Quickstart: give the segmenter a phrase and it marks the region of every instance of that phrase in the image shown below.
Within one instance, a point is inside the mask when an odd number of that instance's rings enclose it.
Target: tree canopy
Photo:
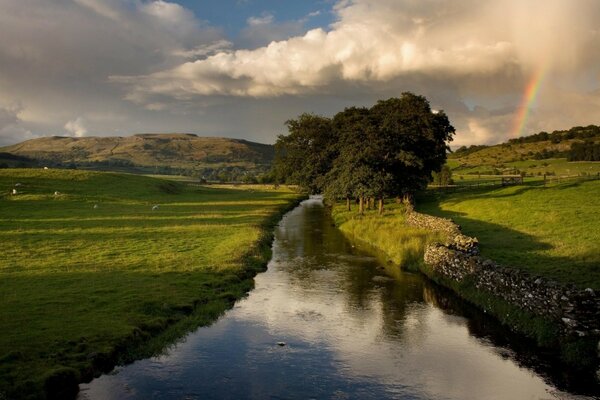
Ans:
[[[290,134],[278,136],[273,173],[279,181],[298,185],[314,193],[320,192],[331,198],[379,198],[411,195],[414,191],[424,188],[431,179],[432,172],[440,171],[445,162],[448,144],[452,139],[455,131],[443,110],[435,113],[425,97],[406,92],[401,97],[380,101],[370,108],[350,107],[338,113],[331,119],[310,114],[302,114],[296,119],[286,122]]]

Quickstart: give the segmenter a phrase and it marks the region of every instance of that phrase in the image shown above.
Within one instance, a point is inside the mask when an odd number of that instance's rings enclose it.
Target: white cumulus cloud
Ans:
[[[64,127],[70,134],[76,137],[82,137],[86,135],[87,131],[87,129],[84,124],[84,120],[82,117],[78,117],[74,119],[67,122]]]
[[[536,63],[543,62],[564,66],[577,62],[583,37],[590,37],[591,32],[585,10],[592,8],[597,13],[599,7],[590,1],[582,0],[579,8],[558,0],[524,2],[515,0],[493,2],[424,0],[417,2],[406,0],[344,0],[334,7],[339,19],[330,30],[314,29],[303,35],[280,41],[252,50],[224,51],[201,60],[185,63],[170,69],[141,76],[113,77],[113,80],[129,84],[136,100],[157,94],[181,98],[215,95],[266,97],[314,92],[339,82],[387,81],[412,74],[441,75],[449,79],[482,76],[504,75],[537,67]],[[249,24],[254,26],[271,24],[272,14],[248,19]]]

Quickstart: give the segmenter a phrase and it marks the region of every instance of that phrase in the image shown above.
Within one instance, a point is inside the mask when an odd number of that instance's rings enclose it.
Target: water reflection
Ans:
[[[526,365],[538,365],[540,372],[545,368],[542,363],[518,361],[506,345],[513,342],[509,334],[447,292],[434,286],[415,274],[401,274],[394,280],[387,278],[377,260],[351,245],[334,227],[319,199],[311,199],[287,215],[277,228],[272,260],[266,273],[257,276],[255,289],[220,320],[208,328],[200,328],[163,356],[136,362],[82,386],[82,399],[263,399],[267,398],[304,399],[308,398],[359,399],[401,398],[406,399],[533,399],[566,398],[567,394],[559,391]]]

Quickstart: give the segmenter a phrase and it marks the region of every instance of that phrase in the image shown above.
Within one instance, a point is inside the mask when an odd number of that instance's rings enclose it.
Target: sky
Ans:
[[[273,144],[279,134],[286,134],[285,121],[307,111],[329,117],[349,106],[367,106],[408,91],[426,96],[435,110],[445,110],[457,131],[453,145],[492,144],[523,135],[600,123],[600,0],[221,0],[217,1],[111,0],[0,0],[0,146],[43,136],[120,136],[152,132],[187,132],[205,136],[225,136]]]

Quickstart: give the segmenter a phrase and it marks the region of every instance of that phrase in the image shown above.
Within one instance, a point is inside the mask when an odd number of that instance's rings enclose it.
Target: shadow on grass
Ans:
[[[551,183],[545,186],[543,181],[527,182],[521,185],[513,186],[487,186],[469,188],[465,188],[453,191],[445,192],[442,190],[437,191],[433,190],[429,190],[425,193],[420,194],[419,198],[425,202],[433,201],[441,199],[452,202],[459,202],[464,200],[512,198],[521,195],[532,190],[542,190],[546,189],[559,190],[576,188],[581,186],[590,181],[582,180],[574,180],[560,183]],[[450,197],[460,194],[460,198],[454,200]],[[511,190],[510,192],[504,193],[494,193],[503,190]]]
[[[476,193],[465,193],[453,198],[448,195],[438,195],[427,194],[417,199],[417,210],[424,213],[451,219],[461,226],[462,232],[467,235],[477,237],[479,241],[482,256],[487,257],[503,265],[520,269],[528,272],[533,275],[543,276],[564,283],[574,284],[582,289],[590,287],[595,290],[600,289],[600,265],[593,255],[582,254],[580,259],[544,255],[543,252],[554,248],[551,244],[542,242],[534,236],[497,224],[468,217],[465,213],[454,211],[443,210],[440,206],[441,201],[455,204],[466,200],[516,196],[533,188],[523,187],[513,193],[496,195],[490,194],[490,190],[483,190]],[[575,182],[558,188],[563,189],[580,186],[582,182]],[[557,190],[555,185],[552,189]]]
[[[57,393],[46,393],[52,398],[71,397],[73,386],[110,370],[116,365],[159,353],[191,330],[213,322],[253,287],[252,275],[246,272],[234,273],[221,273],[214,271],[201,271],[182,273],[153,273],[113,271],[109,272],[77,272],[29,275],[5,274],[0,282],[3,303],[0,322],[4,332],[0,339],[0,393],[4,392],[10,398],[37,398],[47,385],[57,380]]]

